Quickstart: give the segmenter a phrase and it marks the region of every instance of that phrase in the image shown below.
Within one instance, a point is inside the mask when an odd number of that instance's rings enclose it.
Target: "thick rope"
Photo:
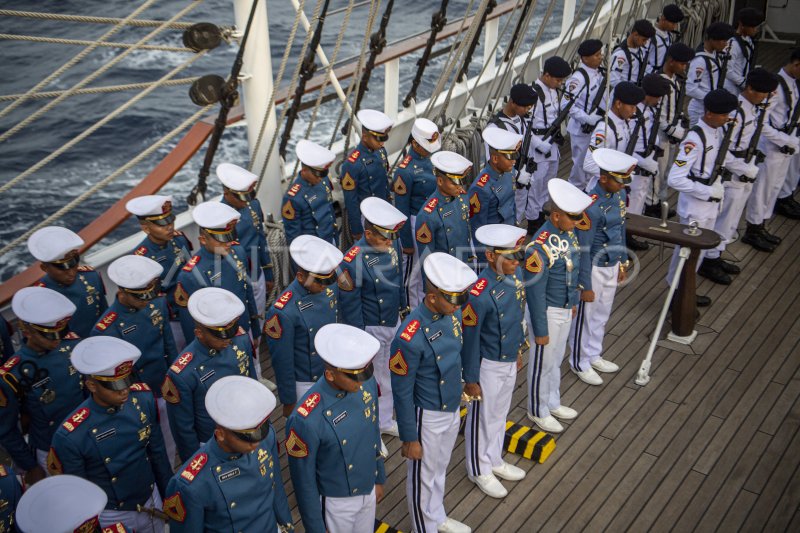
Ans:
[[[49,226],[80,205],[97,192],[108,185],[125,172],[131,169],[160,148],[183,130],[197,122],[207,111],[212,106],[208,106],[199,110],[134,158],[105,178],[98,182],[43,221],[33,227],[0,249],[0,256],[4,255],[9,251],[27,240],[29,236],[42,227]]]
[[[162,25],[164,21],[160,20],[132,19],[130,16],[123,19],[119,18],[59,14],[0,9],[0,16],[7,16],[72,22],[108,24],[127,26],[148,27],[158,27]],[[194,23],[171,22],[167,27],[173,29],[184,30],[190,28]],[[137,9],[137,13],[143,10]]]
[[[38,162],[33,165],[11,180],[0,187],[0,193],[5,192],[19,182],[45,166],[51,162],[63,153],[67,151],[113,119],[127,110],[139,101],[161,86],[166,81],[170,79],[180,72],[205,55],[206,51],[204,50],[193,56],[182,64],[174,68],[160,79],[152,84],[121,106],[115,109],[104,117]]]
[[[109,42],[99,42],[90,40],[86,40],[59,38],[14,34],[4,34],[0,34],[0,39],[5,40],[13,40],[42,43],[88,46],[96,45],[101,47],[118,48],[130,48],[134,46],[132,43]],[[138,49],[173,52],[194,53],[193,49],[182,47],[178,47],[155,45],[142,45]]]
[[[152,85],[153,82],[144,82],[140,83],[135,83],[118,85],[94,87],[81,89],[69,95],[74,96],[92,94],[102,94],[134,90],[144,89]],[[170,80],[163,83],[162,86],[172,86],[187,85],[192,83],[198,79],[198,77],[190,77]],[[59,96],[67,91],[48,91],[34,94],[30,99],[45,99],[54,98]],[[8,101],[12,101],[22,97],[22,93],[18,94],[0,95],[0,102]]]
[[[113,59],[76,84],[62,95],[53,100],[27,117],[0,136],[0,142],[4,141],[31,123],[39,118],[73,93],[87,85],[132,53],[140,46],[153,38],[166,29],[168,24],[181,18],[199,5],[202,0],[193,0],[191,3],[174,15],[171,19],[149,33],[141,39],[132,47],[122,52]],[[0,113],[0,117],[10,109],[24,100],[20,99],[10,105]]]

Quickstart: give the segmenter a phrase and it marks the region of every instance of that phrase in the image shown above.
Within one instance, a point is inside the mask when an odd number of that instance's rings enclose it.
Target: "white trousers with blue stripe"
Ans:
[[[367,495],[344,497],[321,497],[321,503],[324,522],[328,533],[373,533],[376,510],[376,495],[374,489]]]
[[[602,345],[608,320],[610,316],[618,283],[619,263],[607,267],[593,266],[591,274],[593,290],[595,294],[594,302],[580,302],[575,319],[570,329],[569,344],[571,350],[570,363],[571,368],[576,371],[588,371],[591,367],[591,362],[598,360],[602,354]]]
[[[527,371],[528,397],[528,413],[539,418],[545,418],[550,415],[550,410],[560,407],[560,382],[561,376],[560,367],[564,357],[572,318],[572,308],[563,308],[547,307],[547,316],[549,340],[547,345],[541,346],[535,344],[533,328],[529,318],[529,333],[531,348],[531,353]]]

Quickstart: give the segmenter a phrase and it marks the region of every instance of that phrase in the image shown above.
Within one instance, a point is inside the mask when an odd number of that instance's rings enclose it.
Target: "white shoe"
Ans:
[[[512,481],[518,481],[524,478],[526,474],[525,470],[505,462],[501,466],[492,468],[492,471],[494,475],[502,479]]]
[[[564,420],[571,420],[576,418],[578,414],[577,411],[571,408],[562,405],[557,408],[550,410],[551,415],[559,419]]]
[[[270,380],[267,379],[262,377],[259,380],[262,384],[266,386],[271,392],[273,392],[277,391],[277,387],[275,383]]]
[[[508,492],[493,474],[488,474],[468,478],[474,483],[486,494],[490,497],[500,499],[507,496]]]
[[[612,362],[606,360],[601,357],[601,358],[591,362],[592,368],[599,372],[610,373],[614,373],[619,371],[619,366]]]
[[[384,434],[396,437],[399,437],[399,431],[398,426],[396,421],[392,421],[392,423],[389,427],[382,429],[381,430],[381,434]]]
[[[532,421],[541,429],[547,432],[554,433],[561,433],[564,429],[563,427],[552,415],[547,417],[543,418],[536,417],[528,413],[528,418]]]
[[[437,529],[439,533],[471,533],[472,529],[467,525],[457,521],[448,517],[444,523],[438,525]]]
[[[572,370],[577,376],[580,380],[590,385],[594,385],[595,386],[604,384],[602,379],[593,368],[591,368],[585,371],[580,371]]]
[[[384,443],[382,439],[381,440],[381,455],[384,459],[388,458],[389,454],[388,450]]]

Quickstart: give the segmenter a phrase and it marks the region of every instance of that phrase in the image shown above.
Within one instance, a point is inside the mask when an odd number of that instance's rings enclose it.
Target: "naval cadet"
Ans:
[[[583,164],[594,127],[603,119],[603,111],[600,107],[604,97],[597,94],[605,92],[605,72],[600,68],[604,58],[603,49],[603,42],[598,39],[588,39],[580,44],[577,51],[581,62],[565,83],[566,93],[562,101],[562,106],[567,105],[568,94],[574,101],[569,111],[569,122],[566,130],[570,133],[571,154],[573,163],[570,171],[569,182],[582,190],[587,186],[589,178],[583,170]]]
[[[474,242],[476,230],[487,224],[515,224],[516,220],[514,193],[514,182],[517,172],[514,167],[519,158],[523,139],[522,135],[500,128],[487,128],[483,130],[482,136],[489,149],[489,157],[484,168],[480,172],[467,191],[470,207],[470,225]]]
[[[724,81],[721,77],[728,58],[727,52],[728,42],[736,32],[732,26],[724,22],[713,22],[705,31],[705,37],[702,48],[697,53],[690,63],[686,85],[686,93],[690,98],[687,110],[691,126],[696,125],[704,113],[704,98],[712,90],[722,88]]]
[[[524,329],[525,291],[519,266],[524,256],[523,248],[526,230],[506,224],[489,224],[478,228],[476,239],[486,247],[485,255],[488,263],[469,293],[469,299],[462,312],[464,346],[462,351],[464,380],[467,384],[467,393],[473,398],[467,405],[465,432],[466,465],[468,477],[486,494],[494,498],[502,498],[509,494],[497,478],[518,482],[526,476],[524,470],[505,462],[502,456],[506,422],[516,381],[517,372],[521,367],[523,354],[530,348]]]
[[[248,258],[248,271],[253,282],[253,292],[259,316],[264,317],[267,299],[274,285],[273,267],[264,227],[264,216],[260,202],[256,197],[256,186],[259,176],[234,164],[222,163],[216,169],[217,175],[223,185],[223,197],[221,202],[239,211],[241,216],[236,226],[237,237]]]
[[[528,394],[528,417],[544,431],[555,433],[563,432],[563,427],[557,419],[570,420],[577,416],[577,411],[562,404],[560,394],[560,367],[564,357],[571,321],[575,314],[578,301],[580,258],[578,240],[574,230],[575,226],[583,217],[583,213],[592,201],[590,197],[566,181],[555,179],[549,183],[552,211],[549,219],[542,227],[534,240],[526,248],[524,276],[526,287],[526,293],[528,328],[531,345],[535,345],[535,351],[531,355],[527,372]]]
[[[82,238],[68,229],[58,226],[48,226],[38,230],[29,237],[27,244],[29,251],[34,258],[41,262],[40,267],[46,274],[37,282],[38,286],[50,288],[66,296],[77,307],[69,323],[69,329],[83,339],[88,336],[94,324],[108,307],[104,286],[100,274],[88,266],[80,265],[80,249],[85,244]]]
[[[290,255],[297,268],[296,276],[267,312],[264,330],[276,378],[279,399],[283,405],[284,416],[288,416],[297,401],[323,374],[324,366],[314,345],[314,338],[322,326],[340,321],[339,302],[339,290],[336,270],[343,258],[342,252],[331,244],[313,236],[305,235],[295,238],[289,248]],[[350,251],[348,257],[354,257]]]
[[[434,252],[424,259],[423,267],[426,277],[426,294],[421,304],[408,315],[401,325],[391,347],[390,366],[395,407],[403,455],[407,460],[406,496],[414,532],[437,531],[444,533],[470,533],[470,527],[448,516],[444,507],[445,481],[446,471],[458,433],[460,422],[459,410],[462,396],[466,391],[462,383],[462,306],[467,302],[469,290],[477,280],[477,276],[465,263],[446,253]]]
[[[227,205],[213,201],[198,204],[192,211],[192,216],[199,229],[200,250],[184,266],[178,276],[178,284],[176,290],[176,301],[185,338],[190,342],[193,338],[195,326],[193,318],[187,307],[188,299],[198,290],[205,287],[218,287],[230,291],[240,299],[245,307],[240,324],[255,342],[260,335],[259,318],[251,281],[246,265],[247,257],[246,253],[237,240],[236,226],[241,216],[239,212]]]
[[[744,7],[737,12],[736,19],[736,29],[728,44],[728,61],[724,88],[733,94],[738,95],[744,89],[748,74],[755,66],[756,55],[755,44],[753,39],[758,32],[761,25],[765,21],[764,14],[759,10],[752,7]]]
[[[530,144],[530,126],[532,118],[532,111],[538,99],[538,95],[531,85],[526,83],[518,83],[511,87],[508,97],[503,106],[488,122],[485,129],[496,127],[519,135],[526,140],[522,144]],[[533,167],[533,160],[528,158],[526,153],[520,152],[521,157],[515,161],[514,167],[517,172],[515,186],[520,188],[525,187],[529,188]],[[489,145],[485,143],[485,160],[490,159]]]
[[[419,254],[424,266],[425,257],[432,252],[443,252],[462,259],[469,264],[474,264],[476,258],[473,249],[469,219],[469,205],[465,198],[464,185],[472,166],[471,162],[459,154],[449,151],[439,151],[431,157],[438,187],[429,197],[417,216],[415,234]],[[421,276],[424,281],[424,267]]]
[[[357,146],[349,153],[343,162],[340,177],[340,182],[344,195],[347,220],[353,240],[361,239],[363,230],[359,208],[361,202],[365,197],[375,196],[384,200],[389,200],[389,166],[387,153],[384,145],[389,138],[389,134],[394,122],[382,112],[368,109],[357,111],[356,117],[361,124],[361,139]]]
[[[680,146],[677,157],[670,171],[668,178],[668,185],[678,191],[678,214],[682,224],[696,223],[702,229],[713,230],[725,189],[722,182],[723,177],[714,166],[724,135],[724,127],[730,120],[729,114],[737,108],[737,97],[724,89],[709,91],[704,100],[705,111],[696,126],[692,127]],[[668,270],[667,283],[670,283],[677,266],[680,247],[676,247]],[[698,295],[696,301],[698,306],[711,305],[710,297]],[[697,268],[701,266],[706,251],[701,251],[698,259]]]
[[[800,219],[800,204],[794,198],[800,179],[800,150],[797,150],[791,159],[788,171],[779,192],[772,211],[785,217],[796,220]],[[791,56],[790,61],[782,70],[783,74],[779,74],[786,85],[784,89],[789,88],[789,79],[794,79],[796,84],[800,74],[800,49],[795,49]],[[792,114],[784,129],[784,133],[792,133],[796,136],[800,136],[799,120],[791,120],[792,117],[800,117],[800,89],[794,96],[789,98],[795,103],[792,107]],[[789,102],[785,98],[783,103],[788,106]],[[783,91],[784,96],[790,96],[787,92]]]
[[[6,533],[10,533],[17,530],[17,525],[16,510],[21,499],[22,493],[22,487],[14,470],[8,466],[0,464],[0,532]],[[51,532],[51,528],[42,532],[46,531]]]
[[[66,325],[75,311],[73,303],[63,295],[50,289],[39,287],[28,287],[15,292],[12,301],[12,310],[19,320],[25,342],[16,353],[5,363],[0,371],[0,443],[23,473],[27,485],[46,477],[47,455],[53,436],[59,425],[86,397],[80,375],[70,362],[69,355],[80,340]],[[20,418],[25,418],[28,437],[26,442],[20,428]]]
[[[635,20],[630,32],[624,41],[619,44],[613,49],[609,61],[609,82],[611,89],[615,88],[622,81],[630,82],[639,85],[647,70],[648,64],[649,41],[656,35],[656,31],[651,22],[645,19]]]
[[[48,468],[51,475],[72,474],[91,481],[101,487],[108,497],[107,503],[99,518],[102,528],[120,521],[129,531],[161,533],[164,521],[154,516],[160,512],[161,500],[172,472],[158,421],[158,413],[153,394],[146,384],[134,382],[132,370],[141,353],[136,347],[126,341],[114,337],[100,336],[82,340],[72,352],[71,361],[75,368],[84,375],[86,386],[91,395],[72,414],[65,419],[54,436],[48,459]]]
[[[659,73],[662,69],[666,61],[666,55],[668,50],[676,41],[679,35],[678,28],[681,22],[685,19],[685,15],[679,6],[675,4],[669,4],[664,6],[654,26],[655,31],[649,45],[646,54],[646,73]]]
[[[593,152],[592,156],[600,169],[600,176],[597,184],[591,192],[592,204],[585,210],[582,220],[576,225],[578,241],[581,247],[581,255],[578,284],[580,288],[580,302],[570,330],[569,339],[571,349],[570,368],[583,382],[592,385],[599,385],[604,382],[597,372],[612,373],[619,371],[619,366],[601,357],[606,325],[610,316],[617,287],[626,280],[631,263],[627,254],[625,225],[626,207],[626,186],[632,182],[631,174],[637,166],[637,159],[622,152],[610,149],[600,148]]]
[[[186,461],[202,444],[210,439],[214,430],[214,424],[204,407],[204,398],[210,386],[220,378],[231,375],[256,376],[253,366],[253,346],[248,336],[239,325],[239,317],[245,312],[243,304],[233,293],[224,289],[211,287],[200,289],[189,298],[188,309],[195,322],[194,339],[173,362],[161,387],[162,396],[166,402],[169,422],[181,461]]]
[[[165,321],[169,314],[166,301],[160,290],[161,264],[144,256],[129,255],[118,258],[109,265],[107,272],[109,277],[118,287],[116,298],[106,313],[93,328],[92,336],[105,335],[123,339],[137,347],[142,354],[134,366],[133,371],[136,381],[147,384],[155,395],[159,416],[159,422],[170,461],[175,457],[176,447],[169,425],[166,404],[162,396],[160,387],[166,376],[168,367],[177,356],[178,352],[170,328],[165,327]]]
[[[402,319],[410,312],[406,302],[403,277],[399,260],[398,237],[408,218],[388,202],[374,197],[363,199],[360,208],[364,221],[364,235],[345,255],[340,267],[342,271],[339,284],[343,322],[365,330],[381,343],[374,362],[375,376],[379,388],[380,424],[381,433],[398,436],[397,424],[393,419],[393,401],[389,368],[389,348]]]
[[[171,196],[149,195],[133,198],[126,203],[126,210],[137,217],[142,231],[147,236],[132,253],[139,256],[143,256],[158,262],[163,269],[160,276],[161,290],[165,293],[169,312],[169,323],[177,349],[182,350],[186,343],[181,327],[175,297],[177,278],[181,268],[192,256],[193,246],[183,232],[175,230],[175,216],[173,212]]]
[[[413,122],[408,155],[396,166],[393,187],[395,207],[408,217],[409,221],[400,228],[399,235],[403,256],[403,268],[407,302],[412,307],[417,306],[424,293],[422,285],[420,256],[414,236],[417,215],[436,188],[436,181],[430,156],[441,149],[440,133],[436,125],[430,119],[418,118]]]
[[[385,474],[378,423],[377,385],[373,377],[372,361],[380,345],[377,339],[360,329],[344,324],[328,324],[320,329],[313,342],[325,366],[323,377],[309,389],[286,423],[287,438],[286,447],[291,475],[303,524],[308,533],[370,533],[374,532],[376,503],[382,500]]]
[[[287,244],[290,244],[298,235],[310,235],[318,237],[337,246],[339,240],[338,229],[333,207],[332,186],[329,177],[329,169],[335,157],[333,152],[311,141],[300,139],[294,149],[300,165],[300,171],[284,195],[281,211]]]
[[[20,500],[17,509],[17,523],[19,530],[23,533],[126,533],[126,528],[118,522],[105,527],[100,526],[99,515],[106,506],[108,497],[102,488],[88,480],[72,475],[65,474],[46,479],[27,489]]]
[[[282,481],[280,463],[278,457],[278,438],[268,419],[276,404],[275,396],[263,385],[256,380],[241,376],[226,376],[215,382],[209,389],[204,401],[206,409],[216,425],[212,438],[184,463],[169,482],[164,503],[164,511],[170,519],[169,528],[171,533],[208,531],[238,531],[272,533],[293,530],[293,520]]]

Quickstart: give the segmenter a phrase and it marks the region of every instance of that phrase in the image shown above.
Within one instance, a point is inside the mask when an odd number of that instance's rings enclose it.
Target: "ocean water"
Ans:
[[[188,85],[159,89],[64,154],[0,196],[0,243],[7,243],[54,212],[156,141],[197,109],[188,97]],[[136,94],[131,92],[78,96],[67,99],[0,145],[0,184],[8,182]],[[82,46],[46,44],[3,39],[0,46],[4,75],[0,80],[0,95],[24,93],[82,50]],[[59,223],[77,232],[128,191],[160,161],[177,142],[177,138],[63,217]],[[89,85],[97,86],[154,81],[187,59],[188,54],[163,51],[137,50]],[[97,0],[4,0],[3,9],[125,18],[141,1]],[[50,21],[0,16],[0,33],[94,40],[110,29],[109,25]],[[410,35],[429,32],[431,15],[439,9],[439,1],[397,0],[386,32],[389,44]],[[294,18],[294,11],[289,0],[267,0],[273,70],[276,76]],[[244,127],[226,129],[209,176],[209,195],[221,191],[212,171],[218,163],[227,161],[247,166],[247,144]],[[45,90],[66,90],[120,53],[118,49],[100,48],[52,82]],[[227,78],[238,46],[224,43],[177,76],[182,77],[217,74]],[[209,0],[202,2],[182,20],[193,22],[212,22],[221,26],[232,26],[234,15],[231,0]],[[161,191],[174,196],[177,209],[186,208],[185,198],[193,186],[205,152],[205,147]],[[355,57],[359,53],[368,15],[368,5],[353,11],[336,63]],[[311,139],[328,144],[339,110],[338,100],[323,105],[311,131]],[[24,244],[0,257],[0,280],[5,280],[26,267],[32,260]],[[167,19],[189,3],[185,0],[162,0],[141,14],[138,18]],[[376,68],[361,107],[383,108],[383,68]],[[47,100],[29,100],[0,121],[0,133],[5,131],[44,105]],[[344,13],[328,16],[321,44],[330,58],[344,20]],[[446,59],[444,54],[430,64],[417,95],[420,100],[431,94]],[[401,101],[410,86],[421,51],[401,59]],[[447,15],[450,22],[464,15],[470,4],[474,12],[479,1],[450,0]],[[117,42],[135,42],[153,29],[126,27],[111,39]],[[295,41],[283,83],[287,85],[299,57],[305,33],[301,28]],[[543,41],[559,33],[562,1],[558,0],[552,16],[546,25]],[[168,29],[152,40],[151,44],[181,46],[181,31]],[[525,40],[531,43],[550,2],[540,1]],[[134,221],[129,220],[110,234],[98,247],[130,234],[138,228]],[[295,121],[292,140],[304,137],[312,113],[306,110]],[[479,42],[469,71],[473,75],[479,71],[483,50]],[[347,0],[330,0],[330,11],[347,6]],[[306,0],[305,10],[310,19],[317,0]],[[515,25],[513,20],[500,46],[509,39]],[[585,17],[597,0],[588,0]],[[500,19],[501,33],[506,17]],[[387,2],[381,2],[380,16]],[[443,41],[435,49],[450,43]]]

